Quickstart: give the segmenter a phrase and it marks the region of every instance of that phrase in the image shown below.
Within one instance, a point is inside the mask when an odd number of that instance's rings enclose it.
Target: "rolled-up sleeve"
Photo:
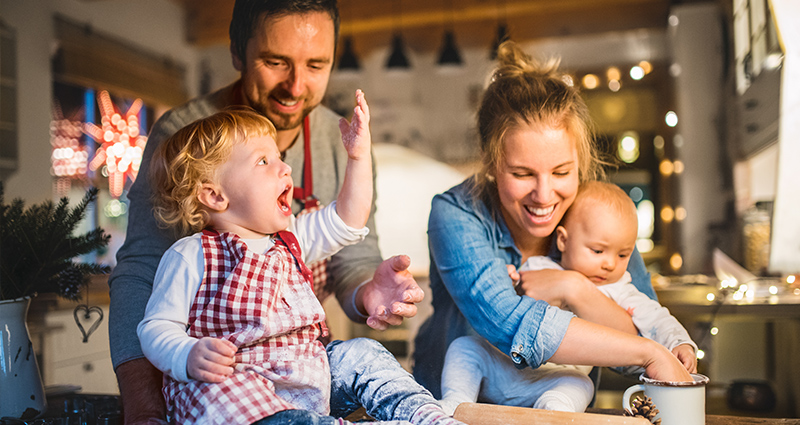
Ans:
[[[489,218],[480,216],[471,209],[458,204],[450,197],[441,195],[434,198],[428,231],[431,255],[443,283],[458,308],[476,332],[505,353],[509,354],[516,363],[537,367],[549,359],[558,348],[574,314],[554,307],[543,301],[516,294],[506,266],[510,262],[499,250],[515,249],[510,245],[503,248],[503,235],[486,222]]]

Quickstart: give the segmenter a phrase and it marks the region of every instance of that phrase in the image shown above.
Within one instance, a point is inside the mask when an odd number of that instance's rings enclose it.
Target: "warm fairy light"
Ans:
[[[680,174],[684,171],[685,167],[684,163],[680,160],[675,160],[673,163],[674,173],[679,174]]]
[[[674,127],[676,126],[678,122],[678,118],[677,114],[673,111],[669,111],[665,116],[665,120],[666,124],[670,127]]]
[[[717,335],[719,331],[718,327],[712,327],[710,330],[710,334],[715,336],[716,335]]]
[[[674,211],[670,206],[666,206],[662,208],[660,215],[662,219],[665,223],[671,223],[674,218]]]
[[[616,79],[613,79],[609,81],[608,85],[609,89],[613,92],[616,92],[620,90],[621,86],[621,85],[620,81]]]
[[[666,159],[662,161],[661,161],[659,165],[659,169],[660,173],[666,177],[670,176],[674,171],[674,166],[671,160]]]
[[[652,64],[648,61],[642,61],[637,65],[644,71],[645,75],[650,73],[653,69]]]
[[[641,66],[637,65],[635,66],[634,66],[630,69],[629,73],[632,79],[636,80],[640,80],[644,77],[645,73],[644,69]]]
[[[89,165],[92,170],[101,169],[101,173],[109,178],[109,190],[113,198],[118,198],[122,193],[127,176],[132,182],[136,179],[141,162],[142,155],[147,138],[139,134],[138,114],[143,105],[141,99],[136,99],[132,104],[124,116],[117,112],[107,91],[101,91],[98,95],[98,102],[102,116],[101,121],[102,127],[89,123],[85,124],[84,132],[96,141],[101,144]]]
[[[669,25],[674,27],[679,25],[679,19],[676,15],[672,14],[668,17],[668,23]]]
[[[775,295],[778,293],[778,287],[773,285],[769,287],[769,292],[770,294]]]
[[[795,283],[796,279],[796,276],[794,275],[789,275],[788,277],[787,275],[786,281],[788,284],[792,284]]]
[[[674,211],[675,215],[675,220],[678,221],[682,221],[686,218],[687,214],[686,210],[684,207],[680,206],[676,207]]]
[[[800,295],[800,288],[795,288],[797,289],[794,289],[793,293],[795,294],[793,295]]]
[[[599,78],[596,75],[592,74],[588,74],[583,77],[582,82],[583,86],[587,89],[594,89],[598,87],[600,82]]]
[[[699,349],[698,350],[696,354],[697,359],[703,359],[705,356],[705,354],[703,350]]]
[[[633,163],[639,158],[639,135],[635,132],[630,131],[623,134],[618,143],[617,154],[621,160],[627,163]]]
[[[50,174],[55,177],[54,186],[54,194],[58,197],[62,197],[68,194],[72,184],[72,180],[85,180],[87,175],[88,154],[84,145],[80,141],[82,134],[81,127],[83,123],[77,120],[65,118],[59,106],[55,105],[53,109],[53,120],[50,125],[50,142],[52,146],[51,157],[51,165]]]
[[[124,215],[127,211],[127,205],[123,202],[121,202],[117,199],[112,199],[105,205],[104,212],[107,217],[118,217]]]
[[[706,297],[706,299],[710,302],[714,301],[715,299],[715,295],[712,293],[708,293]]]
[[[743,292],[738,291],[733,293],[732,298],[737,301],[741,300],[743,298],[744,294]]]
[[[620,80],[621,78],[621,73],[619,69],[619,68],[612,66],[607,69],[607,78],[609,81],[614,80]]]
[[[678,270],[682,267],[683,261],[681,255],[678,253],[674,253],[670,258],[669,262],[672,269],[677,271]]]

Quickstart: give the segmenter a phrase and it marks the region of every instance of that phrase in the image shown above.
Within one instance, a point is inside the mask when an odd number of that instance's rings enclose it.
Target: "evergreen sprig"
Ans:
[[[74,300],[79,297],[81,288],[86,286],[89,275],[109,273],[110,267],[98,264],[74,262],[75,257],[97,251],[108,244],[110,237],[99,227],[81,235],[72,235],[85,215],[87,207],[96,199],[98,190],[91,187],[77,206],[70,208],[66,197],[62,198],[56,206],[51,200],[25,208],[23,199],[14,199],[10,205],[5,204],[3,186],[0,182],[0,300],[14,299],[39,293],[55,293],[63,297]]]

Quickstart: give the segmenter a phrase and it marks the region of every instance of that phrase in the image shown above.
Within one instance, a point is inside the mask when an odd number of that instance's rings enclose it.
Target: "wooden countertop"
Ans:
[[[586,413],[559,412],[527,408],[505,406],[477,403],[462,403],[456,410],[454,418],[471,425],[527,425],[531,424],[544,425],[550,425],[576,423],[584,425],[603,424],[634,425],[646,425],[650,422],[642,418],[634,418],[622,416],[623,411],[616,409],[588,409]],[[706,415],[706,425],[800,425],[800,419],[766,418],[757,418],[717,415]]]

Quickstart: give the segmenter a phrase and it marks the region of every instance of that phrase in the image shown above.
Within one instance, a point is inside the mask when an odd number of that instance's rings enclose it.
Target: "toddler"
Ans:
[[[521,266],[520,271],[550,268],[574,270],[580,272],[596,284],[598,289],[628,311],[641,336],[652,339],[668,348],[692,374],[697,371],[696,346],[686,331],[667,309],[637,290],[626,270],[637,239],[638,222],[635,205],[625,192],[615,185],[601,182],[587,182],[581,186],[574,202],[556,231],[556,245],[562,255],[560,265],[546,256],[531,257]],[[479,336],[466,336],[454,340],[447,352],[442,378],[442,408],[451,415],[460,403],[481,400],[493,403],[553,410],[583,412],[591,401],[594,387],[588,373],[592,367],[546,363],[537,369],[518,369],[510,358]]]
[[[373,188],[368,105],[359,89],[352,121],[340,120],[343,143],[349,156],[343,184],[336,201],[318,211],[295,218],[290,209],[293,186],[290,167],[283,162],[275,142],[276,131],[270,120],[251,110],[226,110],[191,123],[161,145],[153,157],[154,214],[165,225],[178,230],[182,237],[162,257],[145,315],[137,330],[146,357],[165,374],[163,392],[172,423],[249,424],[253,423],[340,424],[345,422],[326,415],[333,413],[345,415],[362,404],[373,417],[422,423],[459,423],[443,413],[432,396],[414,381],[379,343],[369,340],[334,341],[326,349],[318,339],[327,334],[324,311],[313,292],[307,262],[322,259],[366,237]],[[334,395],[335,412],[331,412],[331,391]]]

